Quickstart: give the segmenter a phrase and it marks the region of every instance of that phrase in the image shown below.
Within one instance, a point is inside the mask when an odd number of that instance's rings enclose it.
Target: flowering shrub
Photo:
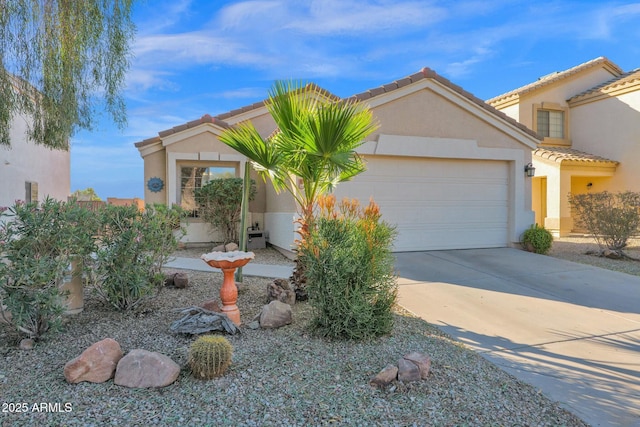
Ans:
[[[301,260],[305,268],[309,301],[315,312],[311,326],[320,336],[362,340],[390,333],[393,326],[392,309],[396,301],[397,287],[391,245],[395,236],[394,228],[382,221],[378,206],[372,201],[364,209],[354,200],[345,200],[336,208],[334,196],[326,196],[319,199],[320,212],[307,238],[301,245]]]

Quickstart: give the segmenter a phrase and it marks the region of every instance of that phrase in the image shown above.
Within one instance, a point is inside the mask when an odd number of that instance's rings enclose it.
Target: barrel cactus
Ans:
[[[223,375],[231,363],[232,354],[233,348],[227,339],[221,336],[209,335],[199,337],[190,347],[188,362],[193,375],[197,378],[204,379],[211,379]]]

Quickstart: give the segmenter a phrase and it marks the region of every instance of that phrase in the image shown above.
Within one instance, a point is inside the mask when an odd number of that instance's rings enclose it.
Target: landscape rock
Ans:
[[[187,273],[183,272],[179,272],[174,275],[173,282],[173,286],[179,289],[182,289],[187,287],[189,283],[189,279]]]
[[[222,311],[219,304],[217,300],[213,299],[212,299],[199,304],[199,307],[201,307],[206,310],[214,312],[221,313]]]
[[[238,244],[234,243],[235,242],[231,242],[224,245],[218,245],[212,248],[212,252],[229,252],[238,250],[239,248]]]
[[[399,381],[404,382],[408,382],[419,381],[421,378],[421,373],[419,367],[414,363],[404,358],[400,358],[398,362],[398,373],[397,377]]]
[[[225,251],[230,252],[235,251],[239,249],[239,247],[236,243],[230,242],[232,243],[229,243],[224,246],[225,250]]]
[[[398,367],[392,364],[389,364],[379,372],[376,376],[371,379],[370,384],[373,386],[383,387],[387,385],[396,380],[398,372]]]
[[[267,303],[276,300],[291,305],[295,304],[296,298],[296,294],[291,288],[288,281],[285,279],[276,279],[267,286]]]
[[[249,329],[256,330],[260,328],[260,324],[259,321],[251,321],[247,326]]]
[[[164,282],[165,286],[169,286],[179,288],[186,288],[189,282],[188,275],[184,272],[169,272],[165,274]]]
[[[173,322],[170,326],[170,330],[175,333],[200,334],[215,331],[219,331],[226,332],[230,334],[235,334],[241,331],[235,324],[225,313],[219,313],[205,309],[201,307],[188,307],[190,308],[180,309],[181,314],[183,314],[182,318]]]
[[[19,344],[19,349],[22,350],[31,350],[34,348],[35,344],[34,340],[33,339],[25,338],[26,339],[22,339]]]
[[[73,384],[85,381],[96,383],[102,383],[112,378],[116,369],[116,367],[123,354],[120,345],[114,340],[109,337],[90,346],[77,357],[66,363],[64,369],[64,374],[65,378],[68,382]]]
[[[618,251],[611,250],[607,249],[605,249],[602,254],[604,258],[605,257],[611,259],[620,259],[622,258],[622,254]]]
[[[271,302],[263,307],[259,320],[261,328],[277,328],[292,323],[292,309],[290,305],[277,300]]]
[[[430,371],[431,364],[431,360],[429,356],[418,352],[411,352],[403,357],[404,359],[414,363],[418,367],[420,371],[421,379],[427,379],[428,375]]]
[[[162,354],[141,349],[132,350],[118,362],[114,382],[117,385],[132,388],[156,388],[168,386],[176,380],[180,372],[180,366],[168,357]]]

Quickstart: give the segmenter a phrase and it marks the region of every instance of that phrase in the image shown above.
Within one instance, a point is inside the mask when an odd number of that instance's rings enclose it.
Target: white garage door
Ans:
[[[339,201],[342,197],[356,197],[364,205],[372,196],[379,205],[384,220],[397,226],[398,235],[394,246],[394,251],[407,251],[501,247],[508,246],[508,165],[505,161],[431,159],[416,159],[392,157],[367,157],[367,171],[351,181],[338,185],[336,195]]]

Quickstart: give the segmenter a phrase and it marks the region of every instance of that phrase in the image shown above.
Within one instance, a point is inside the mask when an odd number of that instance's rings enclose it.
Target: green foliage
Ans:
[[[91,187],[89,187],[83,190],[77,190],[72,193],[71,196],[79,201],[101,201],[100,197],[96,194],[95,190]]]
[[[285,190],[292,194],[298,205],[303,220],[301,232],[303,239],[307,229],[307,223],[312,222],[313,214],[318,197],[333,189],[340,182],[346,181],[367,169],[355,150],[377,127],[370,110],[362,104],[352,101],[337,100],[319,94],[316,85],[278,81],[271,89],[266,107],[279,128],[268,138],[264,140],[249,121],[227,130],[221,135],[220,140],[250,159],[254,168],[265,180],[269,178],[277,191]]]
[[[534,224],[524,232],[521,238],[521,244],[527,248],[531,248],[534,253],[541,254],[547,254],[551,248],[553,240],[552,234],[546,228]]]
[[[202,379],[211,379],[223,375],[231,364],[233,348],[227,339],[221,336],[209,335],[198,337],[190,347],[188,361],[190,367],[193,375],[197,378]]]
[[[33,120],[28,129],[29,137],[37,143],[53,148],[68,150],[69,138],[77,128],[90,129],[97,116],[96,93],[102,94],[105,109],[117,124],[122,126],[126,123],[125,106],[120,94],[129,64],[129,42],[133,37],[135,29],[130,17],[133,0],[94,0],[72,1],[50,0],[8,0],[0,2],[0,100],[0,144],[9,145],[11,120],[14,115],[27,113]]]
[[[11,322],[17,330],[34,338],[40,337],[44,332],[57,330],[60,325],[60,318],[65,309],[64,294],[59,290],[73,257],[87,258],[93,249],[93,237],[97,224],[90,212],[85,211],[72,202],[66,203],[47,198],[40,204],[36,202],[26,203],[18,203],[4,211],[0,218],[0,291],[0,298],[11,315]]]
[[[593,236],[601,249],[606,248],[615,251],[620,251],[626,247],[629,238],[637,234],[640,226],[640,193],[630,191],[615,193],[605,192],[578,194],[569,194],[569,200],[577,224],[587,229]]]
[[[176,208],[167,208],[160,206],[148,206],[144,212],[140,212],[135,206],[119,206],[107,205],[101,212],[101,230],[94,268],[97,279],[97,291],[106,301],[119,310],[128,310],[137,306],[148,298],[154,296],[163,284],[164,277],[161,271],[162,266],[177,247],[178,239],[175,233],[175,224],[179,222],[182,212]]]
[[[373,201],[364,210],[354,201],[343,201],[336,212],[334,197],[320,197],[320,215],[308,238],[301,246],[300,258],[305,268],[309,302],[315,311],[311,326],[319,335],[332,338],[364,340],[390,333],[393,326],[392,309],[396,301],[397,287],[391,246],[395,235],[394,229],[381,220],[378,208]]]
[[[223,234],[224,243],[235,242],[239,242],[238,225],[240,221],[243,192],[243,178],[225,178],[223,179],[215,179],[210,181],[202,187],[197,189],[195,193],[196,202],[198,203],[200,216],[206,221]],[[251,181],[249,196],[249,200],[253,200],[256,192],[255,183]]]

